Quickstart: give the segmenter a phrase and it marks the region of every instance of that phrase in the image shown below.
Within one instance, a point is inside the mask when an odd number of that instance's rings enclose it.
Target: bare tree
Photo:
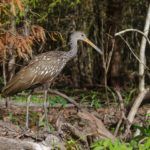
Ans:
[[[146,44],[147,40],[149,44],[148,33],[149,33],[150,21],[150,3],[149,5],[146,19],[145,28],[144,26],[144,31],[143,33],[137,30],[133,29],[128,29],[115,34],[115,36],[120,35],[123,33],[130,31],[135,31],[143,35],[140,48],[140,55],[138,60],[139,62],[139,78],[140,76],[139,83],[139,91],[140,91],[128,115],[127,119],[129,123],[130,124],[127,124],[126,130],[124,136],[125,137],[127,136],[130,130],[130,128],[133,122],[135,116],[138,110],[138,109],[147,93],[149,92],[149,88],[145,89],[145,76],[144,71],[145,73],[145,66],[147,69],[146,62],[145,52]],[[128,43],[124,40],[125,42],[128,46],[131,51],[131,48]],[[138,58],[137,56],[136,58]]]

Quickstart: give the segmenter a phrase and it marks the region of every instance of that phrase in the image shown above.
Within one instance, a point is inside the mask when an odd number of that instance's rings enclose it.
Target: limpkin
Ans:
[[[7,84],[3,89],[2,91],[2,95],[5,97],[10,96],[16,93],[24,90],[30,88],[34,87],[35,85],[39,85],[43,84],[46,85],[50,84],[53,80],[62,70],[65,67],[66,63],[77,55],[77,41],[80,40],[81,40],[87,43],[92,46],[95,50],[101,54],[102,54],[102,51],[89,40],[83,32],[75,32],[71,34],[70,40],[70,44],[71,50],[66,52],[67,51],[51,51],[38,55],[31,60],[28,65],[21,69]],[[45,103],[46,101],[48,87],[45,91]],[[28,119],[26,119],[26,125],[28,128]],[[45,107],[45,111],[46,113],[46,109]],[[47,115],[47,113],[44,114]]]

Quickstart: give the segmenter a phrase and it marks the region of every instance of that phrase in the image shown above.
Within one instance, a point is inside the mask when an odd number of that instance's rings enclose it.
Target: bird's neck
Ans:
[[[71,48],[69,52],[68,50],[68,55],[70,59],[76,56],[77,54],[77,41],[73,40],[75,41],[70,41],[70,48]]]

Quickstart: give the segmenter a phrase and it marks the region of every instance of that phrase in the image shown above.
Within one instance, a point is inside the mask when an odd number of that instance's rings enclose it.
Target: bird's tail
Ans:
[[[17,80],[13,79],[15,80],[12,80],[9,82],[8,83],[2,90],[1,95],[3,97],[11,96],[12,95],[16,92]]]

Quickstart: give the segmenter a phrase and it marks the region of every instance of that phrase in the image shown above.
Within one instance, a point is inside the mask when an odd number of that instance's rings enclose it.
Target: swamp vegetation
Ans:
[[[18,150],[22,149],[37,150],[38,145],[40,150],[46,149],[75,150],[107,150],[150,150],[150,94],[149,90],[150,78],[150,50],[149,34],[150,18],[150,4],[148,0],[45,0],[0,0],[0,7],[0,91],[7,83],[22,67],[26,66],[33,57],[44,52],[58,50],[69,51],[69,37],[72,32],[77,31],[83,31],[91,41],[97,45],[105,54],[101,56],[90,48],[86,43],[78,42],[78,55],[73,60],[69,62],[51,85],[51,89],[56,89],[48,92],[47,106],[48,110],[48,121],[49,125],[47,129],[44,117],[43,101],[44,97],[43,85],[35,89],[31,96],[31,101],[29,109],[29,129],[25,129],[26,109],[26,104],[27,98],[30,92],[30,89],[17,93],[10,97],[5,98],[0,95],[0,150]]]

